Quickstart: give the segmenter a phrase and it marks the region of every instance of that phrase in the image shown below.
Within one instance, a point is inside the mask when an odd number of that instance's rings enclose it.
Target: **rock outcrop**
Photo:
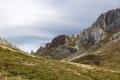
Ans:
[[[68,47],[65,45],[69,45],[69,42],[73,42],[75,39],[74,40],[73,36],[65,35],[60,35],[56,37],[50,42],[52,43],[48,43],[44,46],[46,47],[42,47],[42,46],[37,50],[37,54],[41,54],[47,52],[47,51],[52,49],[55,48],[56,48],[60,46],[64,45],[63,48]]]

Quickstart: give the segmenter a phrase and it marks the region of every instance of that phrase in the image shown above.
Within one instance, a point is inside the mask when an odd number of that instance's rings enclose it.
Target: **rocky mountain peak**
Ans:
[[[79,33],[78,33],[71,35],[60,35],[54,38],[51,43],[46,44],[46,46],[45,47],[41,47],[37,52],[42,52],[40,51],[41,49],[43,53],[43,50],[46,51],[53,48],[57,48],[56,49],[56,52],[55,49],[52,51],[47,53],[54,55],[53,54],[56,53],[55,56],[57,53],[58,49],[59,49],[59,53],[64,53],[64,49],[65,50],[69,48],[71,50],[80,50],[84,51],[88,50],[95,49],[99,48],[103,46],[108,42],[110,42],[111,39],[117,39],[118,35],[119,37],[120,27],[120,8],[116,8],[118,9],[113,9],[101,14],[93,24],[88,28]],[[58,48],[58,46],[59,46],[62,45],[66,46],[65,48]],[[77,46],[77,48],[74,47]],[[68,43],[67,45],[65,44]],[[116,34],[117,33],[119,34]],[[80,49],[77,49],[78,48]]]
[[[92,45],[99,44],[99,42],[104,40],[108,38],[114,34],[115,33],[120,31],[120,9],[118,8],[116,9],[114,9],[109,11],[105,13],[103,13],[97,18],[96,22],[93,23],[92,26],[86,29],[82,32],[80,34],[80,38],[77,38],[76,40],[80,45],[81,43],[82,47],[90,45],[91,48]]]
[[[113,9],[101,14],[96,21],[96,22],[91,26],[96,27],[102,28],[106,31],[112,30],[114,28],[119,28],[120,26],[120,22],[119,24],[120,20],[120,8],[115,8],[117,9]]]

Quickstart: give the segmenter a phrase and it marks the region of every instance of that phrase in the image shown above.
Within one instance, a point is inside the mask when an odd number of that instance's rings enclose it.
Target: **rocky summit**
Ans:
[[[94,45],[99,44],[100,44],[101,41],[107,41],[108,38],[115,33],[119,32],[120,30],[120,9],[114,9],[112,10],[111,10],[107,12],[100,15],[96,21],[97,22],[94,22],[92,26],[90,28],[86,29],[82,32],[81,31],[80,36],[76,41],[82,46],[80,47],[85,47],[89,45],[89,48]]]

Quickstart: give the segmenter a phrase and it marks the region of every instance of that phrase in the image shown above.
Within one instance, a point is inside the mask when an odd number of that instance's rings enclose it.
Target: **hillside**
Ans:
[[[92,66],[85,67],[83,67],[88,65],[85,65],[79,64],[79,66],[75,65],[77,64],[73,64],[66,62],[56,61],[42,58],[28,55],[19,52],[15,52],[7,49],[4,49],[0,47],[0,80],[104,80],[119,80],[120,78],[120,72],[116,71],[108,70],[109,69],[104,69],[97,67],[89,68],[87,68]]]
[[[93,54],[89,54],[73,60],[73,62],[83,63],[84,64],[95,65],[104,67],[112,69],[119,70],[120,72],[120,67],[119,62],[120,64],[120,58],[119,60],[120,56],[120,41],[118,41],[120,40],[108,43],[103,47],[96,50],[95,50]]]

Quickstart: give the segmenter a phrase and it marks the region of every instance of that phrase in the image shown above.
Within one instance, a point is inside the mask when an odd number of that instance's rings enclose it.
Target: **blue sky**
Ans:
[[[120,8],[120,0],[0,0],[0,36],[7,39],[21,49],[25,51],[29,52],[32,50],[36,51],[35,50],[40,47],[41,43],[45,43],[51,41],[56,35],[63,34],[71,34],[75,33],[80,32],[84,29],[90,26],[97,18],[100,14],[114,8]]]

